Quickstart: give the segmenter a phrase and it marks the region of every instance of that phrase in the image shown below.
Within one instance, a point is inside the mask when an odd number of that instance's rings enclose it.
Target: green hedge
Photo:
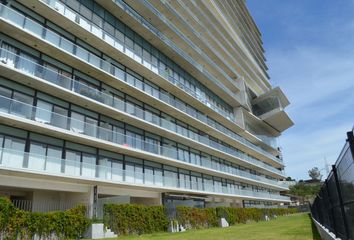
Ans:
[[[2,235],[3,239],[9,240],[16,239],[32,239],[33,235],[37,235],[44,238],[54,234],[60,239],[74,239],[80,237],[86,230],[90,222],[90,220],[86,218],[86,206],[81,206],[62,212],[36,213],[21,210],[17,208],[6,198],[0,198],[0,236]]]
[[[166,231],[169,223],[165,213],[165,208],[162,206],[147,206],[131,204],[123,204],[119,205],[115,204],[105,204],[104,207],[104,222],[111,230],[120,235],[135,234],[151,233],[156,232]]]
[[[120,205],[114,204],[108,204],[104,206],[104,223],[112,230],[120,235],[149,233],[165,231],[167,230],[169,223],[163,206],[148,206],[129,204],[124,204]],[[189,229],[192,228],[202,228],[217,227],[220,218],[225,218],[231,226],[238,223],[246,223],[249,221],[259,221],[264,220],[266,214],[271,218],[275,215],[279,216],[287,214],[295,213],[297,209],[268,209],[246,208],[235,208],[227,207],[207,208],[203,209],[190,207],[178,206],[176,209],[176,219],[178,223]]]
[[[178,223],[189,228],[203,228],[214,227],[218,226],[218,219],[215,208],[195,208],[182,206],[178,206],[176,209],[177,212],[176,215]]]
[[[225,218],[230,225],[233,225],[239,223],[245,223],[249,221],[259,221],[264,220],[266,214],[271,218],[275,215],[279,216],[289,214],[295,213],[297,209],[269,209],[247,208],[240,208],[224,207],[210,208],[200,209],[188,207],[177,207],[177,221],[184,226],[188,228],[205,228],[218,226],[218,220],[221,218]]]

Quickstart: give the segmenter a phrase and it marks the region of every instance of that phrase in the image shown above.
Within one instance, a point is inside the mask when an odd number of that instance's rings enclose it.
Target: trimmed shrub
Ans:
[[[218,218],[225,218],[231,226],[232,225],[239,223],[246,223],[250,221],[259,221],[264,220],[264,219],[266,215],[271,218],[275,216],[280,216],[295,213],[298,211],[296,209],[292,209],[284,208],[285,209],[277,208],[264,209],[254,208],[242,208],[222,207],[217,207],[216,210]]]
[[[60,239],[73,239],[81,237],[86,230],[90,222],[90,220],[86,218],[86,206],[81,206],[61,212],[35,213],[24,211],[16,208],[8,198],[0,198],[0,237],[7,240],[16,239],[32,239],[34,235],[36,235],[41,238],[45,238],[54,235]]]
[[[220,218],[225,218],[231,226],[238,223],[246,223],[250,221],[260,221],[265,219],[265,215],[269,216],[270,218],[274,216],[279,216],[294,213],[297,211],[294,209],[269,209],[247,208],[237,208],[227,207],[207,208],[203,209],[188,207],[183,207],[181,206],[176,208],[177,212],[177,222],[187,228],[205,228],[214,227],[218,226],[218,222]]]
[[[130,204],[105,204],[104,207],[104,221],[105,225],[120,235],[135,234],[151,233],[156,232],[166,231],[169,223],[165,213],[165,208],[162,206],[149,206]]]
[[[169,223],[163,206],[148,206],[129,204],[123,204],[119,205],[115,204],[106,204],[104,207],[104,224],[120,235],[149,233],[166,231]],[[225,218],[230,225],[241,223],[246,223],[250,221],[259,221],[264,220],[266,214],[270,219],[276,215],[279,216],[296,212],[296,209],[268,209],[246,208],[219,207],[215,208],[195,208],[182,206],[178,206],[176,209],[176,219],[178,223],[188,229],[197,229],[213,227],[217,227],[220,218]]]
[[[186,227],[187,228],[198,228],[196,229],[203,228],[214,227],[218,226],[218,219],[215,208],[205,208],[203,209],[199,208],[195,208],[182,206],[178,206],[176,209],[177,213],[177,219],[178,223]]]

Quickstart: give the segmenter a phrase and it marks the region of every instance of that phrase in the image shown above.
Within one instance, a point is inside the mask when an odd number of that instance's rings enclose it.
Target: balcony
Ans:
[[[279,132],[283,132],[294,124],[285,111],[284,112],[285,107],[289,105],[289,101],[279,87],[277,87],[262,95],[252,100],[252,106],[254,114],[271,126]]]
[[[170,177],[163,176],[161,171],[156,174],[151,174],[134,171],[130,171],[103,165],[97,165],[68,159],[64,159],[41,155],[10,149],[0,148],[0,169],[5,170],[16,171],[53,176],[59,176],[76,178],[86,180],[92,180],[127,185],[134,187],[142,187],[173,191],[180,190],[190,192],[195,192],[204,194],[217,195],[255,199],[259,198],[277,201],[289,201],[289,198],[278,194],[274,194],[267,192],[258,192],[247,189],[240,189],[235,186],[224,186],[204,182],[192,181]]]
[[[79,120],[73,117],[69,117],[41,108],[36,107],[19,101],[2,96],[0,96],[0,111],[18,117],[32,120],[42,124],[53,126],[65,130],[95,138],[119,145],[121,148],[133,150],[152,155],[164,159],[171,159],[179,161],[181,166],[186,167],[184,163],[185,163],[189,166],[193,166],[198,171],[206,171],[210,174],[217,174],[224,177],[225,176],[235,178],[240,181],[245,181],[251,183],[266,185],[270,184],[272,187],[279,188],[278,181],[273,180],[260,176],[255,175],[245,171],[229,166],[224,165],[217,167],[213,165],[210,159],[206,158],[198,158],[195,156],[188,153],[184,153],[182,154],[172,147],[161,146],[160,142],[145,141],[140,138],[130,136],[110,129],[109,126],[104,127],[84,121]]]
[[[110,63],[91,54],[84,49],[76,45],[28,18],[1,4],[0,7],[2,8],[0,17],[3,19],[20,28],[40,39],[53,45],[68,54],[71,54],[95,68],[99,69],[112,78],[124,84],[128,84],[136,89],[145,93],[165,103],[174,107],[195,119],[197,119],[218,131],[222,132],[238,143],[238,148],[244,151],[248,148],[250,148],[260,156],[264,156],[268,159],[281,163],[277,158],[268,152],[250,142],[216,122],[211,120],[205,115],[198,113],[193,109],[182,104],[174,99],[170,95],[155,91],[149,91],[150,88],[144,83],[140,81],[133,83],[125,81],[125,78],[121,76],[115,75],[116,67]],[[191,94],[195,94],[194,92],[170,76],[166,75],[166,71],[162,71],[150,64],[151,71],[158,73],[165,79],[172,83],[184,91]],[[134,59],[134,55],[131,49],[127,48],[123,43],[116,39],[113,44],[115,48],[123,52],[128,56],[132,53]],[[194,95],[205,105],[216,110],[218,109],[199,94]],[[233,118],[225,112],[220,112],[218,113],[224,116],[231,122]],[[109,42],[107,36],[110,36],[105,34],[105,39]],[[93,92],[98,90],[89,90]],[[145,66],[145,63],[141,66]]]
[[[22,73],[39,78],[76,93],[113,108],[119,111],[164,129],[175,133],[189,139],[205,145],[218,151],[224,154],[226,153],[230,155],[264,168],[273,172],[280,174],[279,170],[264,163],[244,153],[223,145],[206,137],[184,128],[162,118],[148,111],[143,110],[131,104],[127,103],[108,94],[74,80],[42,66],[25,58],[8,51],[0,48],[0,57],[1,63],[11,68],[14,68]]]

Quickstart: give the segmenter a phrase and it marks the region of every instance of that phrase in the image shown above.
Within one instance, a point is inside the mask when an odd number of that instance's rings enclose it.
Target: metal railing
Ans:
[[[145,172],[131,171],[104,165],[98,165],[91,163],[75,160],[65,159],[41,155],[27,152],[4,148],[0,148],[0,169],[19,170],[34,173],[53,175],[58,175],[70,177],[76,177],[84,179],[92,179],[122,184],[132,184],[136,186],[156,187],[160,188],[188,190],[194,192],[223,194],[228,195],[235,195],[245,197],[251,197],[278,200],[289,201],[289,197],[283,196],[269,192],[255,191],[248,189],[241,189],[234,185],[222,186],[222,185],[199,181],[191,181],[184,179],[180,179],[173,177],[163,176],[161,172],[153,174]]]
[[[354,138],[353,131],[347,132],[347,141],[344,146],[336,163],[332,166],[332,170],[322,186],[320,191],[311,206],[311,211],[313,218],[332,232],[338,237],[344,240],[354,239]]]

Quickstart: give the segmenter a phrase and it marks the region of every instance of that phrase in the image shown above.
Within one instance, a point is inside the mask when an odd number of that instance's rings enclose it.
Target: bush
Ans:
[[[218,218],[225,218],[231,226],[237,223],[246,223],[249,221],[259,221],[264,220],[265,216],[267,215],[268,217],[279,216],[295,213],[297,211],[296,209],[280,208],[261,209],[257,208],[242,208],[222,207],[217,207],[216,210]]]
[[[116,233],[121,235],[150,233],[157,232],[166,231],[169,223],[163,206],[148,206],[129,204],[123,204],[119,205],[115,204],[106,204],[104,207],[104,224]],[[220,218],[225,218],[231,226],[238,223],[246,223],[249,221],[260,221],[265,219],[265,215],[267,215],[271,218],[275,215],[279,216],[296,212],[296,209],[267,209],[245,208],[218,207],[216,208],[206,208],[202,209],[182,206],[178,206],[176,209],[176,219],[178,223],[188,229],[196,229],[213,227],[217,227]]]
[[[218,219],[215,208],[203,208],[205,209],[198,208],[186,207],[182,206],[178,206],[176,209],[177,213],[177,219],[178,223],[188,228],[203,228],[214,227],[218,226]]]
[[[165,213],[165,208],[162,206],[147,206],[131,204],[123,204],[119,205],[115,204],[105,204],[104,207],[104,221],[105,225],[109,227],[113,231],[121,235],[150,233],[157,232],[166,231],[169,223]]]
[[[218,226],[218,220],[221,218],[225,218],[230,225],[233,225],[239,223],[246,223],[250,221],[260,221],[264,219],[267,214],[270,218],[275,215],[279,216],[296,212],[296,209],[269,209],[247,208],[239,208],[225,207],[209,208],[201,209],[189,207],[183,207],[179,206],[181,207],[177,207],[177,220],[179,224],[181,224],[187,228],[205,228],[214,227]]]
[[[86,230],[90,222],[90,220],[86,218],[86,206],[80,206],[63,212],[33,213],[18,209],[6,198],[0,198],[0,238],[7,239],[32,239],[34,235],[45,238],[55,234],[60,239],[71,239],[81,237]]]

